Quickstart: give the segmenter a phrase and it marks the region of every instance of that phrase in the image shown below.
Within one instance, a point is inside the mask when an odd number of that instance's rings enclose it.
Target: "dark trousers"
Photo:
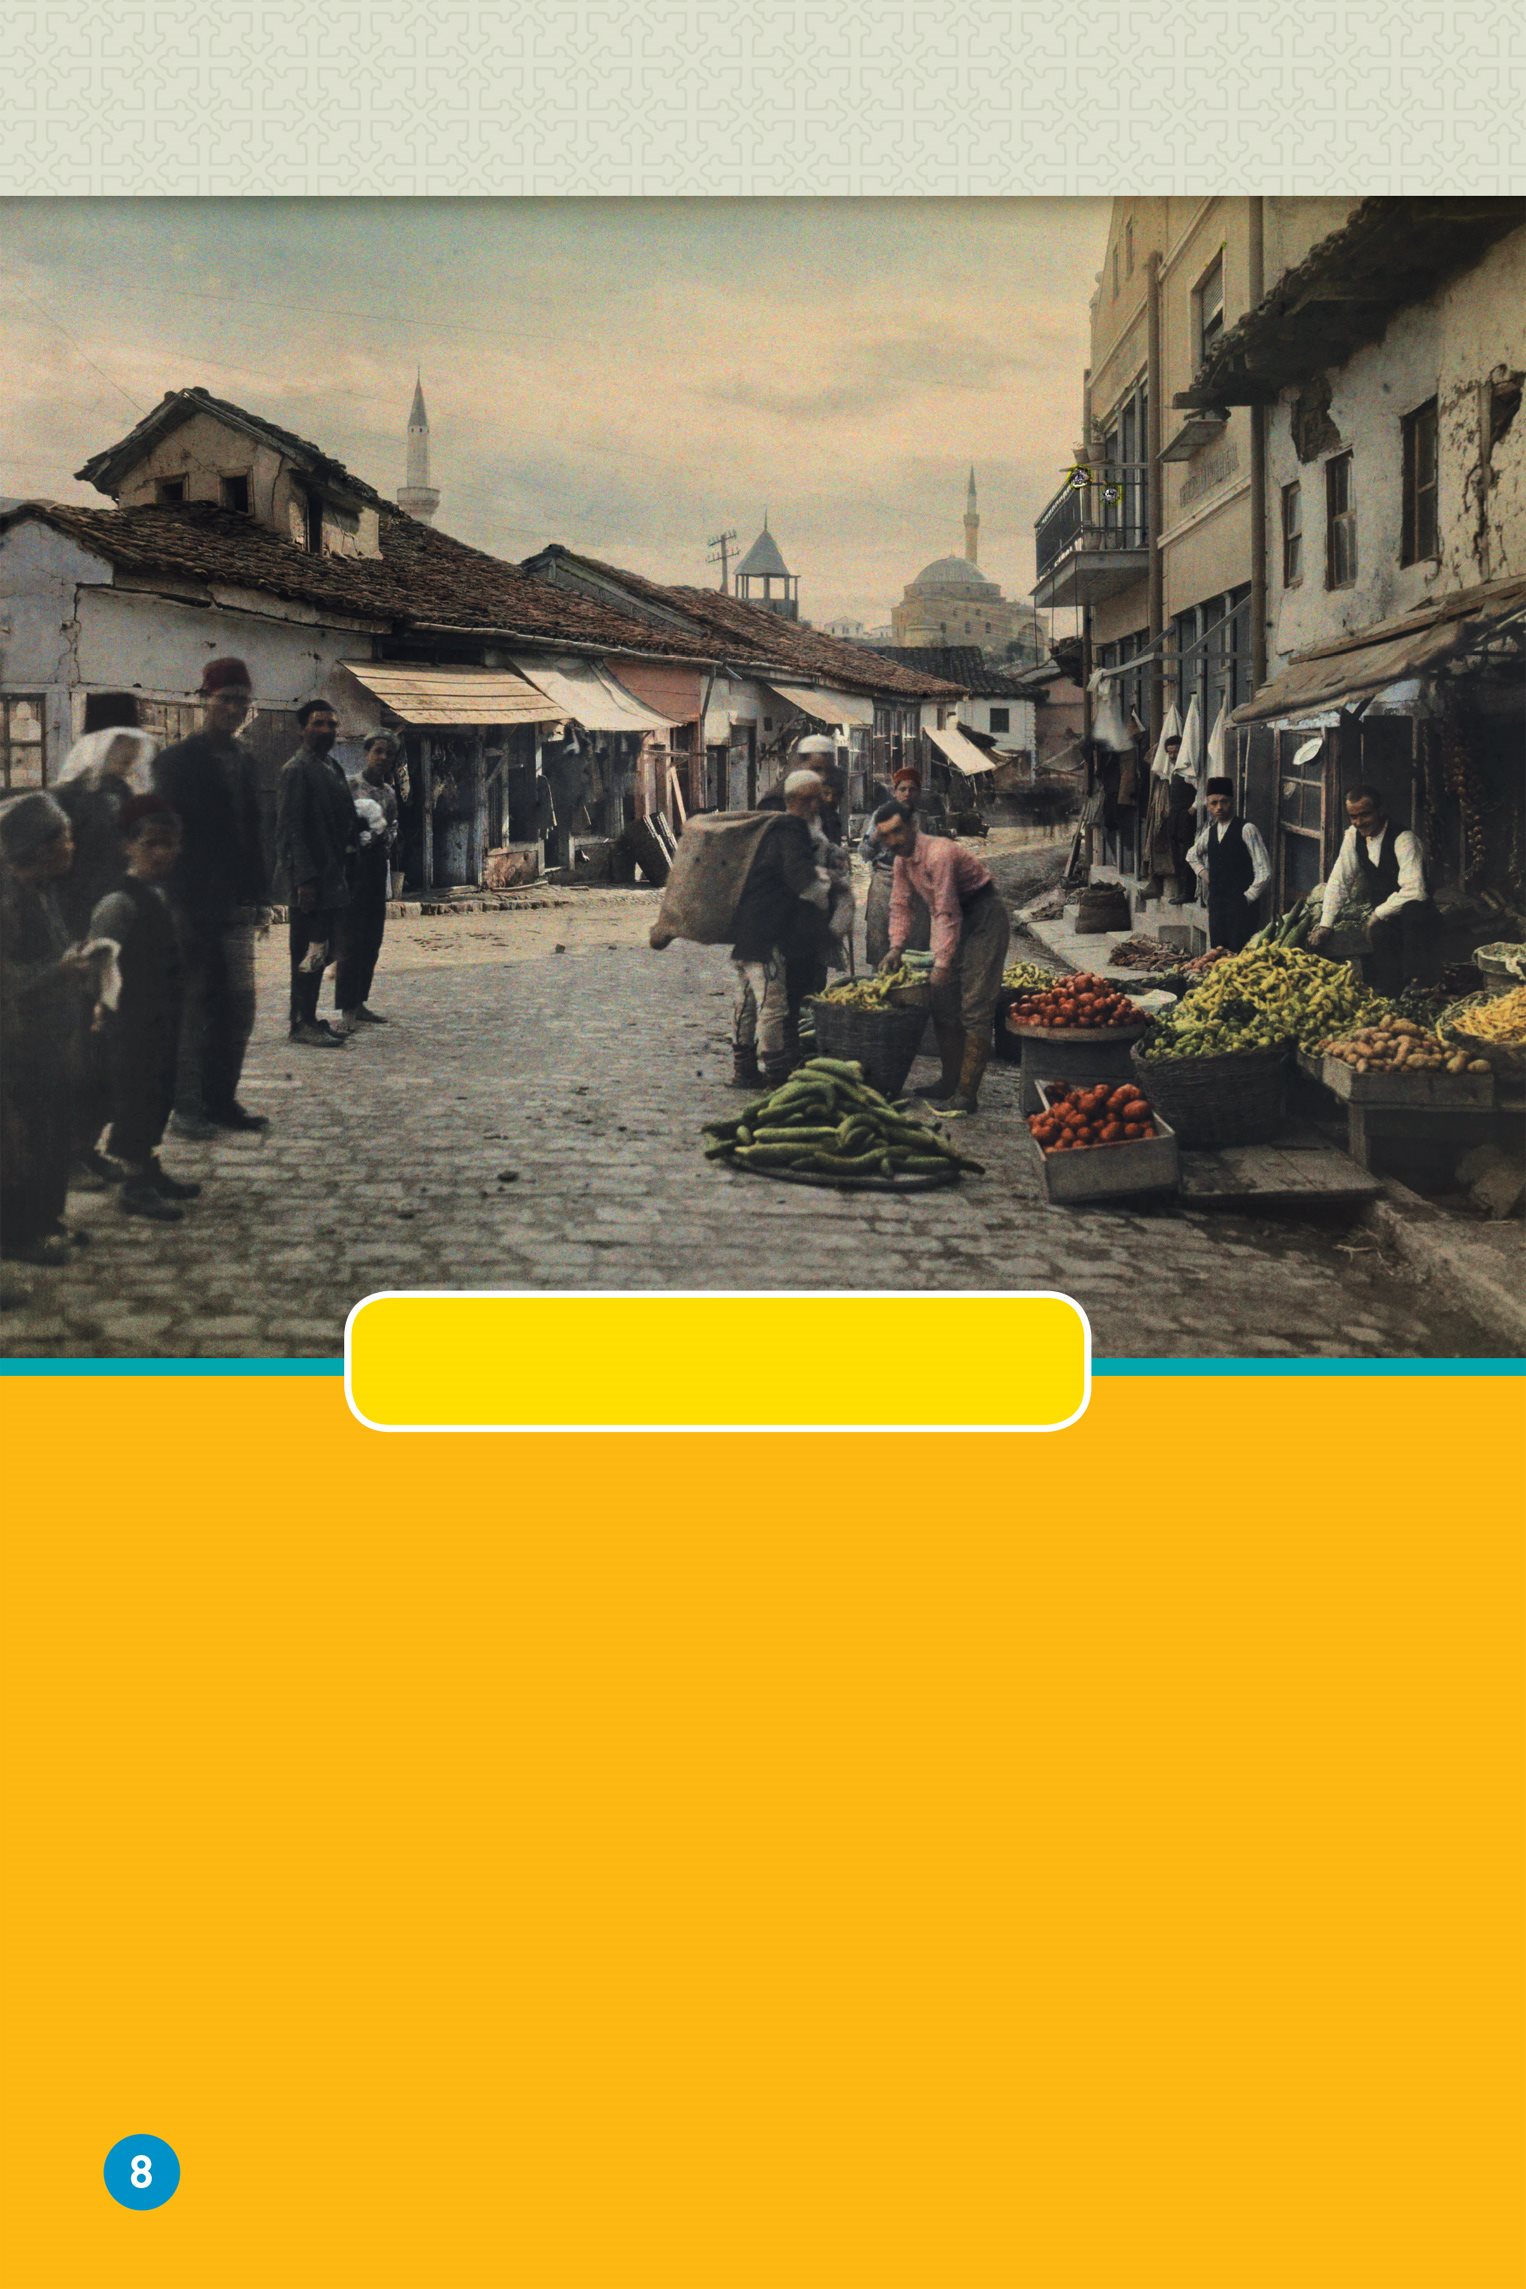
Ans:
[[[183,993],[174,1107],[183,1116],[221,1115],[235,1102],[255,1012],[252,923],[231,920],[221,927],[196,925],[182,917],[179,922]]]
[[[1209,942],[1211,947],[1226,949],[1231,952],[1241,951],[1259,927],[1253,908],[1241,891],[1216,894],[1210,893],[1208,903]]]
[[[22,1249],[49,1235],[63,1218],[79,1118],[73,1090],[61,1085],[55,1075],[28,1076],[24,1100],[7,1107],[0,1128],[0,1247],[7,1251]],[[19,1087],[19,1076],[11,1076],[11,1087]]]
[[[108,1061],[111,1122],[107,1150],[130,1168],[139,1168],[157,1154],[174,1100],[176,1077],[176,1029],[172,1022],[125,1029],[111,1044]]]
[[[1391,999],[1411,983],[1434,984],[1439,974],[1440,917],[1429,900],[1409,900],[1393,915],[1367,925],[1371,949],[1363,961],[1364,980],[1378,993]]]
[[[391,861],[383,845],[359,855],[351,899],[341,918],[339,933],[339,962],[335,985],[335,1007],[342,1012],[352,1012],[368,1001],[385,930]]]
[[[316,1022],[323,972],[316,968],[305,971],[300,966],[310,947],[325,945],[334,952],[342,917],[342,909],[318,909],[305,914],[297,904],[294,896],[289,911],[289,945],[291,969],[290,1020],[292,1026]]]

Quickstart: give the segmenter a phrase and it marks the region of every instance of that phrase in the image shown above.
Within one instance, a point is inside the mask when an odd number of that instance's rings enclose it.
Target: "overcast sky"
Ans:
[[[965,471],[974,462],[980,489],[982,567],[1013,596],[1031,588],[1033,517],[1061,480],[1077,437],[1089,298],[1106,236],[1104,200],[698,200],[25,200],[0,202],[0,495],[101,500],[71,473],[174,387],[199,384],[319,443],[389,496],[403,480],[403,433],[417,365],[423,372],[442,529],[513,559],[555,539],[667,581],[708,584],[707,538],[733,525],[745,550],[767,510],[810,620],[885,621],[905,582],[935,555],[961,550]]]

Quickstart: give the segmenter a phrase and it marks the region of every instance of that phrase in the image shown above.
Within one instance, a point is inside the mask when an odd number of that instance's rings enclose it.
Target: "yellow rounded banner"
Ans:
[[[536,1292],[384,1292],[354,1308],[346,1330],[346,1393],[358,1420],[378,1430],[1054,1430],[1079,1421],[1090,1395],[1091,1336],[1085,1313],[1068,1296],[1043,1292]]]

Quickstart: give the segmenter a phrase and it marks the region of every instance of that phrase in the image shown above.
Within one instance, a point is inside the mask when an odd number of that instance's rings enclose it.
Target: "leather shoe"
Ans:
[[[269,1126],[269,1116],[251,1113],[236,1101],[224,1109],[210,1116],[215,1126],[232,1131],[261,1131]]]

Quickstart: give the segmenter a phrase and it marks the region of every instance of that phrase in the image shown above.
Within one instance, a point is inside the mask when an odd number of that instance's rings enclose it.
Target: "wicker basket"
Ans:
[[[927,1023],[926,1010],[889,1007],[876,1009],[831,1002],[817,996],[809,1005],[814,1012],[816,1049],[821,1054],[835,1059],[860,1061],[869,1084],[891,1099],[901,1095]]]
[[[1130,1058],[1138,1083],[1185,1147],[1219,1148],[1269,1142],[1282,1127],[1284,1087],[1291,1054],[1291,1043],[1272,1050],[1213,1056],[1145,1060],[1136,1046]]]

